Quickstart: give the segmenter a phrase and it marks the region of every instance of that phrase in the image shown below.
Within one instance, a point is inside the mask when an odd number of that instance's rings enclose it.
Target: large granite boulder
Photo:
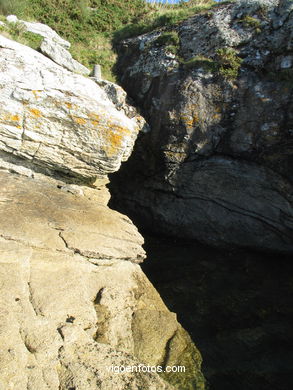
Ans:
[[[293,57],[292,30],[293,22],[293,1],[261,0],[252,0],[220,4],[207,11],[202,12],[176,26],[157,31],[124,41],[119,48],[119,67],[123,87],[143,110],[152,130],[139,136],[135,152],[127,165],[112,180],[112,189],[115,195],[113,205],[126,212],[144,227],[163,234],[192,238],[218,246],[237,246],[293,253],[292,167],[293,157],[293,110]],[[176,48],[176,36],[179,43]]]
[[[29,167],[38,167],[44,170],[49,169],[71,176],[90,181],[99,176],[115,171],[120,167],[121,161],[125,161],[130,154],[139,130],[144,126],[144,122],[139,115],[134,115],[129,119],[122,110],[117,110],[104,91],[92,80],[66,70],[38,52],[16,42],[10,40],[0,35],[0,72],[1,95],[0,100],[0,123],[1,127],[0,144],[0,153],[3,158],[13,158],[17,164]]]

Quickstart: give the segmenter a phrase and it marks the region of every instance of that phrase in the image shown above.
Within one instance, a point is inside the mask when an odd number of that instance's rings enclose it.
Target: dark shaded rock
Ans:
[[[112,180],[113,205],[128,213],[143,226],[160,233],[195,239],[217,246],[230,245],[293,253],[292,223],[293,219],[292,197],[293,127],[293,44],[292,40],[293,6],[291,1],[255,1],[221,4],[211,10],[199,14],[173,28],[180,38],[177,54],[170,53],[168,46],[158,46],[157,41],[162,32],[158,31],[122,42],[120,49],[119,69],[123,70],[121,77],[123,86],[142,109],[151,127],[151,132],[140,135],[134,154],[129,162]]]
[[[182,164],[180,169],[170,174],[168,178],[157,175],[151,178],[134,181],[129,178],[132,184],[128,195],[123,193],[123,204],[133,217],[137,218],[141,225],[147,226],[151,230],[169,235],[199,240],[208,244],[219,246],[238,245],[242,247],[255,248],[285,252],[293,251],[293,224],[291,203],[293,198],[287,194],[292,194],[292,186],[280,177],[267,169],[254,164],[220,157],[212,157],[210,159]]]
[[[211,390],[285,390],[290,388],[293,381],[292,363],[293,357],[293,335],[291,330],[293,325],[293,308],[292,304],[293,282],[293,265],[289,257],[273,254],[253,253],[246,250],[222,251],[185,240],[176,240],[145,236],[145,248],[149,258],[143,264],[143,269],[163,298],[170,310],[176,311],[178,318],[199,348],[203,357],[203,372]]]

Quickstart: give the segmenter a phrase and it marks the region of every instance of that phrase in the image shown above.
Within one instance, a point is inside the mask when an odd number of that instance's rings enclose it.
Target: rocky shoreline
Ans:
[[[46,25],[18,20],[13,14],[0,24],[17,23],[43,41],[38,52],[0,34],[0,216],[0,390],[205,390],[211,384],[212,389],[267,390],[267,386],[282,390],[291,379],[288,368],[291,340],[289,336],[291,307],[288,296],[292,293],[289,258],[293,252],[292,162],[293,108],[293,3],[289,0],[239,0],[232,3],[222,3],[174,26],[163,28],[122,42],[117,48],[121,87],[109,81],[88,77],[90,71],[74,60],[68,50],[71,46]],[[145,366],[185,366],[185,372],[126,371],[119,374],[110,367]],[[158,234],[155,240],[145,240],[138,230]],[[204,351],[204,375],[201,368],[202,359],[198,346]],[[200,249],[198,241],[215,248]],[[174,245],[172,238],[186,240]]]
[[[292,160],[293,90],[292,1],[254,0],[220,4],[212,9],[200,13],[177,25],[123,41],[118,48],[118,64],[122,85],[144,114],[151,128],[150,132],[140,134],[130,160],[111,178],[112,206],[128,214],[141,227],[162,235],[193,239],[212,246],[224,248],[236,247],[288,254],[293,254]]]
[[[107,173],[116,171],[129,156],[138,133],[147,126],[143,118],[126,101],[126,94],[120,87],[106,81],[98,81],[70,72],[40,53],[0,35],[0,86],[0,178],[1,186],[0,205],[1,215],[0,238],[0,390],[72,390],[149,389],[204,388],[204,379],[200,370],[201,356],[187,333],[177,321],[176,314],[169,311],[138,265],[144,260],[143,239],[129,218],[107,207],[110,195],[106,186],[108,182]],[[160,374],[154,371],[128,372],[116,373],[111,367],[145,366],[186,366],[186,374]],[[55,35],[50,44],[57,44]]]

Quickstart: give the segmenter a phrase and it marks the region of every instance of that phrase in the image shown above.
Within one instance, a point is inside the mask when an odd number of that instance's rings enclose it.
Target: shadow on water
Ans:
[[[190,242],[161,238],[156,238],[145,235],[145,246],[148,256],[142,267],[144,271],[161,295],[168,308],[177,314],[179,321],[189,333],[203,356],[203,371],[208,381],[211,390],[288,390],[293,382],[292,366],[293,362],[293,268],[292,259],[277,255],[253,253],[245,251],[225,252]]]

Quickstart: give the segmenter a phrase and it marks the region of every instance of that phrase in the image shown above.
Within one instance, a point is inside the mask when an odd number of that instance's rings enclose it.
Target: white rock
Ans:
[[[38,52],[23,45],[0,36],[0,83],[1,87],[0,104],[0,150],[22,159],[31,165],[26,168],[39,167],[54,170],[75,176],[90,179],[116,171],[120,166],[121,162],[127,160],[132,151],[133,146],[139,130],[146,124],[140,115],[129,118],[110,101],[105,91],[92,80],[66,70]]]
[[[6,20],[10,23],[14,23],[18,22],[18,19],[16,15],[8,15],[6,18]]]
[[[65,48],[69,48],[70,47],[70,43],[59,36],[53,29],[46,25],[41,23],[33,22],[29,22],[21,20],[20,22],[24,25],[27,31],[40,35],[47,39],[51,40]]]
[[[62,46],[58,44],[54,41],[50,39],[45,38],[42,42],[40,48],[43,54],[47,55],[50,58],[56,63],[71,71],[84,75],[88,75],[91,71],[77,61],[73,59],[69,51],[68,51]]]

